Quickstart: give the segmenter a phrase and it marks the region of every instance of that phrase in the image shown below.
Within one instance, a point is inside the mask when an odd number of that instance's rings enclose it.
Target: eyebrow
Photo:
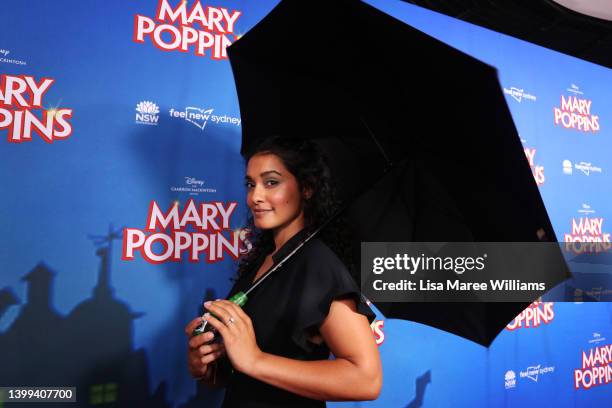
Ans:
[[[282,174],[279,172],[275,170],[270,170],[268,171],[263,172],[259,175],[262,177],[264,177],[266,176],[274,173],[282,177]],[[245,179],[251,179],[251,177],[247,175],[246,174]]]
[[[261,176],[265,176],[268,175],[272,173],[275,173],[279,175],[280,176],[282,176],[281,173],[275,170],[268,170],[270,171],[263,172],[259,175]]]

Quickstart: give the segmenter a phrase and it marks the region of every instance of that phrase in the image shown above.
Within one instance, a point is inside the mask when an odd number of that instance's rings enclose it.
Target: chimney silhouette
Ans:
[[[55,273],[50,270],[43,262],[40,262],[27,274],[21,280],[27,282],[27,303],[28,305],[37,309],[50,309],[52,303],[51,292],[52,283]]]

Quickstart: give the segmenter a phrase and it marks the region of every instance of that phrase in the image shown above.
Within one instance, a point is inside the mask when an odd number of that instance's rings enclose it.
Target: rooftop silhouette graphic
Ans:
[[[21,278],[27,286],[27,298],[14,321],[4,333],[0,333],[0,359],[2,366],[0,373],[0,383],[4,386],[77,386],[77,404],[70,405],[84,407],[133,407],[142,406],[163,408],[172,406],[165,398],[165,385],[162,381],[153,393],[149,387],[149,370],[145,349],[133,349],[133,321],[144,314],[130,310],[129,305],[115,297],[111,282],[111,242],[121,236],[111,229],[106,237],[95,237],[96,255],[100,258],[97,283],[92,292],[92,296],[79,304],[66,316],[61,315],[53,305],[53,289],[56,272],[42,261]],[[19,300],[10,288],[0,290],[0,317],[10,306],[19,304]]]

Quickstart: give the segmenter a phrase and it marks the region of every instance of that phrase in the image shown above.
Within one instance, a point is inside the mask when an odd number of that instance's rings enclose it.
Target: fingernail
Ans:
[[[208,301],[204,303],[205,308],[206,307],[209,307],[210,306],[212,302],[210,301]]]
[[[209,339],[215,338],[214,337],[214,333],[212,332],[208,332],[206,337]]]

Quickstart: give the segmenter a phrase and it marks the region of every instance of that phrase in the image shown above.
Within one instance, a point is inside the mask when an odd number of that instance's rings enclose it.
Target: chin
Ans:
[[[272,224],[268,222],[264,222],[256,220],[254,222],[255,227],[261,230],[266,230],[273,229],[274,227],[274,225],[270,225]]]

